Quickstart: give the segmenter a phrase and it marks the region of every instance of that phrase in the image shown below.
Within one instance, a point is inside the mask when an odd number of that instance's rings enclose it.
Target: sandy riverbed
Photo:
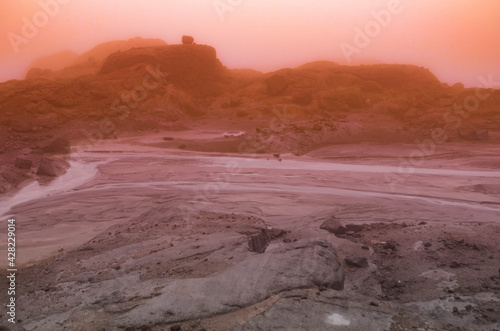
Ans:
[[[498,246],[491,242],[500,227],[500,158],[495,152],[496,146],[483,144],[474,146],[452,145],[440,146],[439,152],[423,162],[412,174],[400,176],[400,159],[411,152],[414,146],[398,144],[380,146],[369,144],[326,147],[303,156],[285,155],[235,155],[220,153],[203,153],[156,147],[160,135],[141,137],[130,137],[104,144],[72,156],[73,168],[65,176],[45,185],[32,184],[2,201],[3,220],[10,216],[17,218],[18,264],[24,266],[36,263],[34,270],[45,269],[88,244],[117,230],[138,231],[132,225],[146,213],[161,208],[165,215],[171,213],[184,221],[181,234],[166,233],[177,247],[191,247],[203,227],[203,219],[209,215],[233,215],[244,225],[250,217],[262,220],[268,228],[285,229],[290,240],[321,239],[330,242],[337,250],[340,258],[354,254],[365,254],[359,245],[374,246],[373,251],[378,251],[376,241],[394,240],[406,250],[399,249],[400,260],[390,262],[395,265],[407,265],[416,259],[411,247],[417,242],[434,241],[434,246],[441,238],[467,239],[488,250],[489,258],[480,263],[482,272],[463,278],[470,285],[475,277],[489,278],[498,268]],[[364,228],[360,238],[340,238],[318,227],[331,215],[345,223],[358,224],[385,223],[371,228]],[[346,278],[347,288],[359,294],[382,298],[381,294],[355,285],[363,276],[354,269]],[[419,296],[418,286],[412,283],[406,286],[413,292],[399,295],[396,301],[417,302],[437,299],[430,294]],[[227,324],[228,318],[219,320],[205,317],[205,322],[216,330],[225,330],[247,323]],[[50,313],[38,314],[25,307],[31,323],[27,329],[36,329],[35,319],[47,327],[51,322],[45,319]],[[438,258],[442,265],[460,259],[459,250]],[[381,269],[388,268],[388,260],[374,254],[372,261]],[[200,245],[206,249],[223,236],[224,228],[219,223],[220,234]],[[492,303],[498,300],[498,290],[491,286],[472,294],[486,292],[493,296]],[[419,267],[418,274],[438,268],[428,261]],[[402,178],[394,186],[387,182],[387,175],[398,175]],[[49,275],[46,282],[70,282],[61,274],[53,279]],[[495,316],[482,319],[478,325],[493,325]],[[248,253],[235,253],[234,261],[245,261]],[[423,308],[415,303],[427,318],[432,315],[427,305]],[[109,272],[106,266],[94,267],[92,273]],[[222,272],[228,265],[210,268],[212,273]],[[145,236],[141,240],[144,250],[152,244]],[[475,321],[473,315],[468,323],[451,322],[458,328]],[[424,293],[436,291],[431,285],[422,285]],[[278,240],[267,249],[282,247],[286,244]],[[406,271],[400,270],[398,277],[411,278]],[[36,302],[27,294],[25,299],[36,307]],[[190,266],[195,276],[201,266]],[[35,282],[28,285],[34,292],[39,284]],[[114,258],[118,265],[130,261]],[[79,271],[68,270],[74,279]],[[74,325],[68,314],[63,320]],[[461,252],[463,258],[476,259]],[[395,297],[386,297],[387,302],[393,302]],[[248,316],[247,322],[257,315]],[[207,277],[201,273],[196,277]]]

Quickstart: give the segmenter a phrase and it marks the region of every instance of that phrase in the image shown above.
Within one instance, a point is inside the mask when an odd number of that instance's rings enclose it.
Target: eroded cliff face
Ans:
[[[214,87],[227,74],[227,70],[223,67],[221,63],[217,58],[215,49],[209,46],[192,44],[187,44],[183,45],[172,45],[160,47],[137,48],[122,52],[118,52],[109,56],[104,63],[100,71],[101,74],[115,74],[120,75],[120,70],[130,70],[138,66],[149,65],[162,71],[168,76],[169,81],[186,90],[196,94],[212,94],[217,92]]]

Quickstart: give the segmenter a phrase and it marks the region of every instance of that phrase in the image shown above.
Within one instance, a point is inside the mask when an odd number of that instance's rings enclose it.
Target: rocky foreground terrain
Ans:
[[[186,221],[183,214],[170,207],[157,207],[128,222],[113,226],[77,249],[59,252],[58,256],[19,271],[22,294],[18,296],[19,318],[16,330],[340,330],[497,330],[500,325],[498,306],[500,290],[499,249],[496,241],[500,231],[499,225],[463,224],[429,224],[425,222],[349,224],[332,216],[315,220],[302,231],[270,228],[261,219],[235,214],[206,213],[201,217]]]

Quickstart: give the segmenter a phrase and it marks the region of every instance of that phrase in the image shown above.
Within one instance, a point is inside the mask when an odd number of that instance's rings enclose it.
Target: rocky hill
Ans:
[[[189,92],[197,94],[218,95],[223,89],[219,85],[229,77],[227,70],[217,58],[215,49],[209,46],[192,44],[190,45],[175,45],[155,47],[136,48],[123,52],[117,52],[109,56],[104,62],[99,73],[103,76],[108,75],[118,78],[128,74],[138,67],[148,66],[161,71],[160,75],[164,75],[166,79],[177,87]]]
[[[93,48],[89,51],[79,56],[73,63],[73,65],[76,65],[89,62],[89,60],[94,61],[100,64],[111,54],[117,52],[122,51],[126,51],[133,48],[149,47],[160,46],[164,46],[168,44],[160,39],[150,39],[138,37],[127,40],[112,41],[100,44]]]
[[[500,90],[467,89],[459,85],[450,86],[443,84],[426,68],[408,65],[377,65],[345,66],[330,62],[312,62],[296,68],[288,68],[265,74],[251,70],[229,70],[219,61],[214,47],[192,43],[165,46],[161,40],[133,39],[126,42],[112,42],[98,46],[78,59],[77,64],[55,72],[48,69],[31,69],[26,80],[12,80],[0,84],[0,152],[7,164],[13,164],[20,151],[27,147],[34,148],[60,136],[73,141],[112,138],[123,132],[133,133],[157,130],[170,130],[174,125],[180,128],[188,128],[196,121],[211,122],[215,128],[222,121],[230,121],[232,130],[244,129],[248,134],[240,139],[252,141],[244,150],[233,148],[223,151],[230,152],[291,152],[302,154],[325,144],[363,142],[413,142],[431,137],[434,129],[441,129],[446,141],[499,139],[500,128]],[[28,176],[24,170],[18,170],[15,176],[11,173],[3,178],[14,186],[24,176]],[[217,146],[190,144],[187,149],[217,150]],[[142,45],[147,47],[124,49],[132,45]]]
[[[44,70],[48,69],[49,70],[56,71],[64,69],[66,67],[71,65],[78,59],[79,55],[72,51],[67,50],[67,51],[58,52],[58,53],[38,58],[29,65],[28,70],[35,68],[38,68]]]
[[[161,46],[167,45],[163,40],[157,39],[145,39],[137,37],[127,40],[112,41],[100,44],[83,54],[79,55],[71,51],[65,51],[40,58],[34,61],[28,68],[26,79],[69,79],[87,75],[92,75],[97,73],[100,69],[104,60],[110,55],[116,52],[125,51],[135,48]]]

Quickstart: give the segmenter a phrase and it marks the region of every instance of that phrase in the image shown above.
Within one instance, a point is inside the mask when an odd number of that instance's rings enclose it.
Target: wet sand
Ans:
[[[451,144],[440,147],[440,153],[425,160],[411,175],[401,174],[400,157],[408,154],[415,146],[398,144],[381,146],[367,144],[326,147],[301,157],[286,153],[278,158],[266,154],[244,155],[193,152],[153,147],[161,138],[160,134],[149,136],[124,138],[87,150],[76,147],[79,152],[72,157],[73,166],[67,174],[43,186],[34,183],[24,188],[14,196],[3,199],[0,205],[4,220],[8,216],[16,216],[19,234],[19,252],[18,263],[25,264],[39,261],[61,250],[77,247],[112,225],[129,220],[158,205],[167,205],[183,211],[186,218],[192,218],[206,212],[236,213],[261,217],[271,226],[294,229],[308,228],[314,220],[330,214],[351,222],[400,222],[416,220],[437,223],[498,223],[500,211],[500,156],[494,154],[496,146],[482,145],[471,148]],[[393,185],[387,182],[388,175],[404,178]],[[213,140],[213,135],[195,138]]]

